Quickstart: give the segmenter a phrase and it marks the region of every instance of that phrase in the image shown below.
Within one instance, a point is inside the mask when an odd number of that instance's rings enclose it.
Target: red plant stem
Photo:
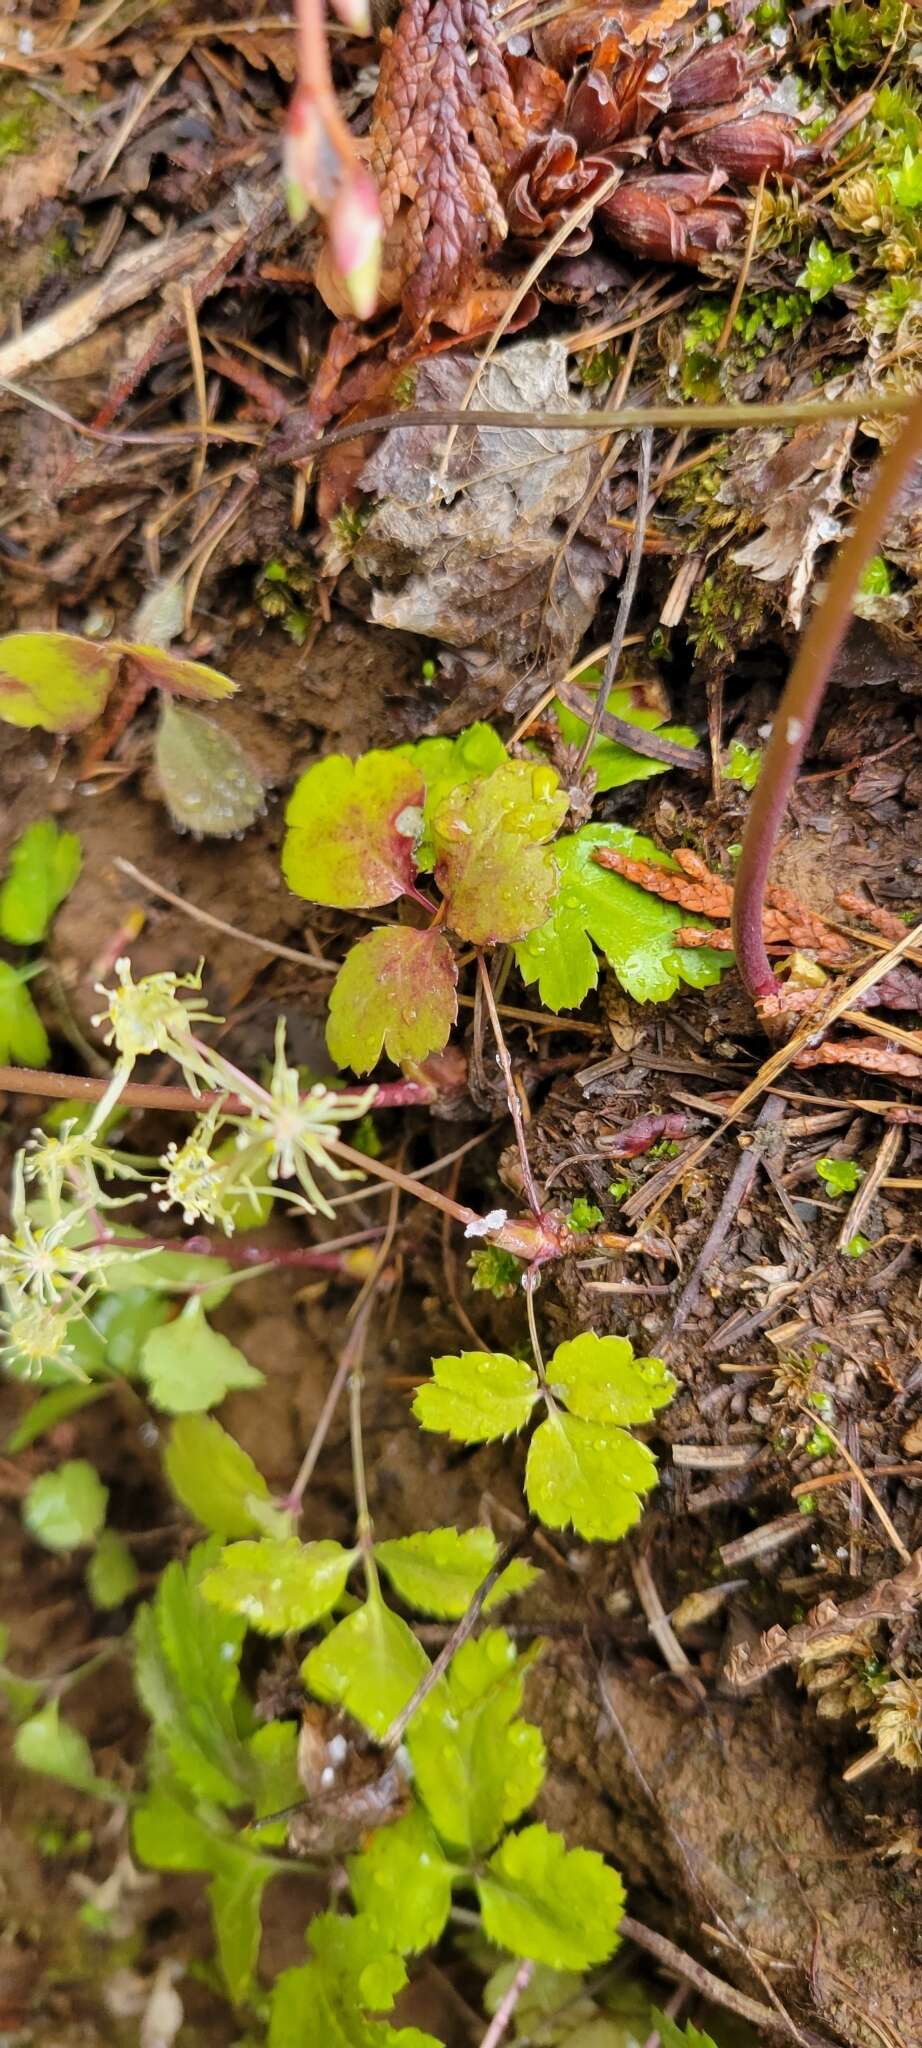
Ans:
[[[95,1102],[101,1099],[108,1085],[107,1080],[11,1066],[0,1066],[0,1092],[38,1095],[53,1099]],[[232,1114],[246,1111],[249,1105],[227,1092],[203,1090],[197,1097],[188,1089],[169,1084],[151,1084],[127,1082],[118,1100],[127,1107],[152,1110],[159,1109],[197,1114],[221,1100]],[[379,1084],[369,1105],[370,1110],[424,1105],[432,1102],[435,1091],[418,1082],[404,1080]],[[341,1095],[361,1095],[368,1092],[361,1088],[344,1087],[335,1091]]]
[[[874,552],[908,472],[922,453],[922,396],[920,392],[877,472],[874,483],[860,508],[849,537],[836,556],[823,600],[814,612],[802,640],[776,716],[760,774],[751,801],[735,885],[733,905],[733,936],[740,976],[756,1005],[780,987],[770,964],[763,934],[764,900],[769,867],[788,802],[829,681],[831,670],[850,623],[853,601],[864,568]]]

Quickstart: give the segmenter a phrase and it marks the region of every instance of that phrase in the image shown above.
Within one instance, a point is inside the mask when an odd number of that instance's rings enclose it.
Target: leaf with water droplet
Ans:
[[[422,776],[415,764],[394,752],[374,749],[354,762],[345,755],[332,755],[315,764],[298,780],[286,810],[287,831],[281,860],[288,886],[298,895],[336,908],[372,908],[393,901],[412,887],[415,875],[415,843],[425,792]]]
[[[209,719],[164,697],[155,746],[155,764],[163,796],[175,825],[206,836],[230,838],[246,830],[264,808],[264,789],[238,742]]]
[[[556,1968],[583,1971],[608,1959],[617,1943],[617,1933],[626,1898],[620,1877],[597,1852],[584,1849],[568,1850],[563,1837],[539,1822],[506,1838],[493,1855],[486,1871],[477,1880],[485,1933],[490,1940],[519,1957],[532,1958]]]
[[[461,937],[479,945],[519,939],[547,916],[558,876],[552,851],[547,844],[559,828],[569,804],[552,767],[525,761],[505,761],[490,774],[451,792],[437,805],[431,825],[436,855],[436,879],[445,898],[447,923]]]
[[[578,1006],[598,980],[597,946],[627,992],[638,1001],[666,1001],[683,981],[700,988],[714,985],[731,961],[729,956],[707,948],[679,948],[674,943],[675,930],[683,923],[683,911],[598,864],[593,857],[596,846],[609,846],[632,857],[671,867],[669,859],[649,840],[618,824],[594,824],[558,841],[554,850],[559,869],[559,885],[548,918],[516,946],[516,961],[525,982],[537,982],[541,1000],[554,1011]]]
[[[0,638],[0,719],[22,728],[37,728],[56,733],[75,733],[92,723],[101,714],[118,673],[122,643],[99,643],[62,632],[35,632],[12,633]]]
[[[547,1377],[556,1397],[563,1401],[571,1413],[589,1421],[622,1426],[646,1422],[674,1397],[676,1381],[659,1358],[635,1358],[630,1340],[619,1336],[601,1336],[588,1330],[558,1346],[547,1368]]]
[[[457,968],[451,947],[441,931],[389,926],[377,929],[356,944],[348,954],[331,991],[327,1029],[327,1046],[337,1066],[349,1065],[358,1073],[370,1072],[384,1051],[393,1062],[418,1061],[444,1049],[457,1015]]]
[[[425,783],[422,836],[416,850],[417,867],[421,871],[429,871],[435,863],[436,852],[432,837],[432,819],[441,802],[452,792],[470,784],[488,774],[508,757],[499,734],[488,724],[479,721],[454,737],[433,736],[395,750],[402,758],[412,761],[421,772]]]
[[[412,1408],[423,1429],[443,1432],[457,1441],[468,1443],[492,1441],[520,1430],[528,1420],[538,1395],[538,1383],[532,1368],[512,1355],[479,1351],[432,1359],[433,1378],[418,1388]]]
[[[308,1628],[332,1610],[343,1593],[349,1573],[358,1553],[328,1539],[304,1544],[292,1537],[236,1542],[226,1547],[215,1565],[204,1576],[201,1589],[206,1598],[224,1610],[240,1615],[252,1629],[269,1636]]]
[[[410,1723],[407,1740],[416,1788],[441,1839],[452,1848],[478,1857],[534,1802],[545,1776],[546,1754],[540,1729],[521,1718],[525,1674],[542,1647],[536,1643],[520,1656],[506,1631],[492,1628],[456,1651],[445,1680],[428,1696]]]
[[[381,1738],[412,1695],[430,1665],[427,1656],[408,1625],[386,1607],[378,1593],[341,1623],[307,1656],[301,1672],[309,1689],[325,1702],[343,1706],[372,1735]]]
[[[496,1561],[499,1547],[493,1533],[484,1526],[462,1531],[450,1526],[377,1543],[375,1557],[401,1599],[423,1614],[441,1619],[459,1619],[466,1611],[473,1596]],[[515,1593],[523,1591],[540,1575],[533,1567],[517,1559],[503,1573],[485,1602],[484,1612]]]
[[[656,1484],[657,1466],[651,1451],[622,1428],[609,1428],[556,1408],[538,1428],[530,1442],[526,1467],[525,1489],[530,1508],[552,1529],[571,1527],[588,1540],[618,1541],[639,1518],[642,1511],[642,1496]]]
[[[348,1859],[347,1866],[355,1906],[376,1926],[383,1942],[404,1954],[420,1952],[438,1942],[450,1912],[452,1870],[424,1813],[418,1806],[396,1821],[378,1829],[363,1852]]]

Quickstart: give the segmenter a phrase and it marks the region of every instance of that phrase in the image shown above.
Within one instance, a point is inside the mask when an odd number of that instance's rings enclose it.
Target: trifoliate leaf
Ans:
[[[449,793],[488,774],[508,757],[503,743],[496,731],[486,723],[475,723],[453,738],[436,736],[394,750],[400,757],[410,760],[421,772],[425,785],[422,837],[416,850],[417,869],[427,872],[435,864],[436,852],[432,837],[432,818],[438,806]]]
[[[461,1646],[453,1659],[446,1680],[430,1694],[412,1720],[407,1737],[416,1788],[440,1837],[454,1849],[478,1856],[492,1846],[500,1834],[532,1804],[544,1780],[546,1758],[541,1730],[519,1717],[526,1670],[541,1648],[537,1645],[520,1657],[505,1630],[493,1629]]]
[[[11,849],[9,872],[0,890],[0,936],[14,944],[30,945],[39,943],[44,937],[56,910],[72,888],[79,874],[82,862],[81,844],[76,834],[60,831],[52,819],[36,821],[25,830]]]
[[[224,1610],[241,1616],[250,1627],[269,1636],[307,1628],[331,1611],[343,1593],[349,1572],[358,1554],[329,1539],[303,1544],[295,1538],[237,1542],[225,1548],[216,1564],[204,1576],[201,1587],[205,1598]]]
[[[247,1452],[211,1417],[189,1414],[173,1423],[164,1456],[167,1479],[179,1500],[204,1527],[225,1538],[244,1537],[276,1528],[286,1532],[290,1524],[280,1512],[273,1509],[266,1481]]]
[[[384,1945],[406,1954],[422,1951],[440,1940],[450,1909],[452,1870],[422,1809],[417,1807],[392,1824],[379,1828],[366,1850],[348,1860],[347,1866],[355,1907],[372,1921]]]
[[[490,1859],[489,1872],[476,1880],[487,1938],[521,1957],[532,1958],[558,1969],[583,1971],[608,1959],[615,1947],[626,1896],[619,1876],[596,1852],[583,1849],[568,1850],[563,1837],[536,1823],[517,1834],[508,1836]]]
[[[45,1030],[26,985],[23,972],[0,960],[0,1063],[39,1067],[47,1065],[50,1058],[50,1045]]]
[[[421,825],[424,787],[421,774],[413,763],[391,752],[375,749],[354,762],[344,755],[332,755],[314,765],[299,779],[286,810],[287,831],[281,860],[288,887],[302,897],[338,908],[370,908],[391,902],[411,888],[415,873],[414,849]]]
[[[632,857],[670,866],[668,858],[650,841],[616,824],[586,826],[573,836],[559,840],[553,849],[559,870],[559,883],[549,918],[515,947],[517,964],[525,982],[537,982],[541,1000],[553,1011],[579,1006],[598,980],[597,946],[627,992],[638,1001],[665,1001],[674,995],[681,980],[699,988],[716,984],[730,959],[710,948],[678,948],[673,935],[686,918],[677,905],[666,903],[593,860],[595,846],[610,846]]]
[[[855,1160],[826,1157],[816,1160],[815,1169],[830,1195],[835,1196],[854,1192],[864,1176],[864,1170]]]
[[[245,1632],[244,1621],[221,1614],[201,1597],[200,1578],[214,1561],[217,1549],[213,1542],[194,1549],[184,1567],[174,1560],[163,1571],[154,1601],[139,1611],[134,1625],[136,1682],[139,1695],[179,1781],[198,1797],[230,1808],[242,1803],[251,1793],[254,1774],[247,1748],[238,1734],[235,1707],[239,1686],[239,1660]]]
[[[358,942],[347,955],[331,990],[326,1037],[330,1054],[337,1066],[349,1066],[358,1073],[367,1073],[378,1063],[383,1050],[395,1064],[421,1060],[445,1047],[457,1015],[457,968],[451,947],[441,931],[388,925],[377,929]]]
[[[70,1460],[33,1481],[24,1499],[22,1512],[24,1523],[32,1536],[50,1550],[64,1553],[93,1542],[104,1524],[108,1494],[94,1467],[86,1460]]]
[[[546,845],[561,825],[569,803],[552,767],[523,761],[505,761],[487,776],[450,792],[436,807],[432,822],[436,878],[445,900],[447,924],[463,938],[479,945],[521,938],[548,917],[557,875],[553,851]]]
[[[156,1407],[170,1414],[199,1413],[221,1402],[229,1391],[263,1385],[264,1374],[249,1364],[237,1347],[208,1324],[200,1298],[190,1296],[178,1317],[152,1332],[144,1344],[140,1359],[140,1371],[147,1383],[151,1400]]]
[[[54,1701],[18,1726],[14,1739],[14,1755],[21,1766],[53,1778],[81,1792],[114,1801],[124,1796],[116,1786],[96,1775],[89,1745],[76,1728],[60,1718],[58,1703]]]
[[[635,752],[624,743],[601,736],[591,751],[587,765],[595,772],[598,794],[668,772],[669,764]],[[616,687],[610,692],[606,705],[607,712],[643,731],[655,731],[663,738],[690,748],[697,747],[697,736],[691,728],[665,723],[666,712],[636,706],[631,687]],[[570,745],[580,747],[588,729],[586,722],[556,699],[554,707],[562,738]],[[576,682],[595,697],[603,672],[596,664],[581,672]]]
[[[216,1843],[211,1862],[212,1877],[207,1891],[214,1924],[219,1960],[230,2000],[235,2006],[244,2003],[253,1988],[262,1932],[260,1910],[263,1891],[273,1872],[271,1863],[230,1843]]]
[[[540,1425],[530,1442],[526,1467],[525,1489],[530,1507],[551,1529],[572,1526],[587,1540],[618,1541],[639,1518],[642,1510],[641,1498],[656,1482],[656,1464],[651,1452],[623,1429],[609,1428],[557,1410]]]
[[[548,1381],[572,1414],[596,1423],[623,1425],[648,1421],[656,1410],[670,1402],[677,1383],[660,1360],[653,1358],[635,1359],[632,1346],[626,1338],[586,1332],[558,1346],[548,1367]]]
[[[432,1359],[433,1379],[418,1389],[413,1402],[413,1412],[424,1429],[443,1432],[461,1443],[487,1442],[519,1431],[527,1421],[539,1393],[535,1372],[523,1361],[502,1353],[471,1352]]]
[[[458,1619],[465,1613],[478,1587],[495,1562],[499,1547],[490,1529],[478,1527],[463,1531],[450,1526],[375,1544],[375,1557],[401,1599],[421,1613],[443,1619]],[[525,1562],[515,1561],[503,1573],[485,1603],[484,1611],[531,1584],[540,1574]]]
[[[73,733],[82,730],[100,715],[117,675],[121,655],[119,643],[97,643],[64,633],[35,631],[10,634],[0,638],[0,718],[17,727],[37,728],[56,733]]]
[[[407,1624],[387,1608],[379,1596],[371,1596],[366,1603],[338,1625],[306,1658],[301,1671],[307,1685],[323,1702],[344,1706],[371,1735],[381,1738],[409,1700],[429,1666],[428,1658]]]
[[[245,832],[264,808],[264,787],[237,740],[207,718],[164,696],[153,756],[161,791],[174,824],[195,834],[228,839]]]
[[[368,2013],[387,2011],[406,1982],[406,1966],[383,1942],[376,1926],[366,1913],[351,1918],[326,1913],[312,1920],[309,1936],[315,1959],[303,1967],[285,1971],[277,1978],[271,1995],[268,2048],[305,2048],[308,2042],[323,2048],[441,2048],[433,2037],[414,2028],[393,2029],[386,2021],[368,2018]]]
[[[116,1609],[137,1589],[139,1582],[138,1570],[128,1546],[113,1530],[103,1530],[87,1568],[87,1585],[93,1604],[104,1612]]]

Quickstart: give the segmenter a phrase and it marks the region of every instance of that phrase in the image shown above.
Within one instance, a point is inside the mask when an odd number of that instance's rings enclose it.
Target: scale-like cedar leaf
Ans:
[[[476,945],[519,939],[547,918],[557,876],[554,855],[547,843],[559,828],[568,807],[568,796],[560,787],[556,772],[546,764],[509,760],[500,764],[491,774],[453,790],[437,805],[431,825],[436,855],[436,878],[445,900],[449,928]]]
[[[667,773],[669,764],[635,752],[626,744],[603,735],[597,741],[589,757],[588,766],[595,772],[597,794]],[[696,747],[698,738],[691,728],[666,723],[665,711],[635,705],[633,689],[615,687],[607,699],[606,712],[644,731],[656,731],[660,737],[690,748]],[[553,705],[562,737],[569,745],[580,747],[587,730],[587,723],[558,699]],[[575,683],[595,696],[603,671],[596,665],[582,671]]]
[[[527,1421],[538,1395],[538,1382],[531,1367],[511,1355],[478,1351],[432,1359],[433,1379],[418,1388],[413,1405],[414,1413],[424,1429],[443,1432],[461,1443],[487,1442],[519,1431]]]
[[[539,1426],[530,1442],[526,1466],[525,1488],[530,1507],[551,1529],[572,1526],[587,1540],[618,1541],[641,1516],[642,1496],[656,1483],[657,1471],[654,1455],[624,1429],[604,1427],[558,1409]]]
[[[282,858],[284,876],[297,895],[337,908],[371,908],[391,902],[411,888],[415,874],[415,847],[421,827],[425,789],[419,768],[393,751],[374,750],[354,761],[343,755],[332,755],[312,766],[297,782],[286,811],[287,829]]]
[[[377,1543],[374,1555],[401,1599],[423,1614],[442,1619],[459,1619],[466,1611],[476,1591],[496,1561],[499,1548],[493,1533],[484,1526],[462,1531],[450,1526]],[[516,1559],[503,1573],[484,1604],[484,1611],[529,1586],[539,1574],[533,1567]]]
[[[614,1425],[627,1425],[649,1421],[656,1410],[671,1401],[677,1382],[658,1358],[635,1358],[630,1340],[617,1336],[600,1337],[595,1332],[586,1332],[558,1346],[548,1366],[548,1381],[572,1414],[588,1421]]]
[[[330,1539],[303,1544],[292,1537],[236,1542],[225,1548],[214,1566],[204,1576],[201,1589],[206,1599],[224,1610],[241,1616],[251,1628],[270,1636],[307,1628],[330,1612],[340,1598],[356,1554]]]
[[[517,964],[526,983],[537,982],[541,1000],[553,1011],[579,1006],[598,980],[597,946],[627,992],[638,1001],[665,1001],[674,995],[681,980],[699,988],[714,985],[728,964],[728,956],[708,948],[680,948],[674,944],[674,933],[683,923],[683,912],[600,865],[592,858],[596,846],[609,846],[633,858],[647,859],[667,867],[672,864],[652,842],[620,825],[592,824],[557,842],[554,851],[560,878],[549,918],[515,947]]]
[[[337,1066],[348,1066],[363,1074],[374,1068],[384,1051],[393,1062],[420,1061],[445,1047],[457,1015],[457,968],[450,944],[440,930],[421,931],[403,926],[381,926],[358,942],[348,953],[330,994],[326,1042]]]
[[[626,1896],[619,1876],[597,1852],[583,1849],[568,1850],[563,1838],[539,1823],[506,1838],[491,1858],[487,1872],[476,1880],[487,1938],[521,1957],[529,1957],[558,1969],[583,1971],[608,1959],[616,1945]]]

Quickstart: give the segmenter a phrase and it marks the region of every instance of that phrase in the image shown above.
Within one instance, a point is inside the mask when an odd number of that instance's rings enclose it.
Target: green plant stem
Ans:
[[[357,1313],[343,1348],[302,1462],[290,1491],[281,1504],[295,1517],[300,1514],[305,1494],[327,1435],[344,1386],[356,1367],[361,1365],[373,1296],[369,1295]]]
[[[854,599],[863,570],[876,549],[906,476],[922,452],[922,393],[916,395],[902,429],[878,468],[874,483],[859,510],[850,535],[835,559],[823,600],[813,613],[782,697],[750,806],[734,888],[733,933],[737,961],[743,983],[756,1005],[777,991],[780,985],[768,959],[763,930],[764,901],[769,867],[788,801],[839,651],[850,622]]]

